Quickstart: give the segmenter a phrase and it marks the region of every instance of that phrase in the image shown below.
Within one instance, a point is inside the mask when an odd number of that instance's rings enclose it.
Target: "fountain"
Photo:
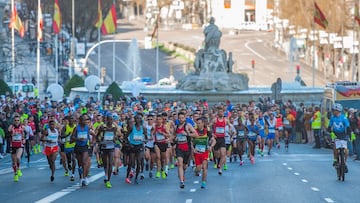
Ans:
[[[141,63],[139,50],[137,41],[134,37],[131,42],[128,49],[127,58],[127,65],[132,71],[132,77],[131,79],[129,75],[129,81],[131,81],[140,76],[141,70]]]
[[[195,73],[189,75],[184,78],[178,82],[177,89],[195,91],[205,91],[209,90],[214,91],[231,91],[248,90],[248,83],[249,79],[246,74],[236,73],[232,72],[232,67],[234,63],[232,59],[232,52],[229,52],[228,58],[226,51],[222,49],[219,49],[220,41],[222,34],[218,27],[214,23],[215,21],[213,17],[210,20],[210,24],[204,29],[205,41],[204,39],[205,44],[204,48],[199,50],[196,54],[195,62],[194,63]]]

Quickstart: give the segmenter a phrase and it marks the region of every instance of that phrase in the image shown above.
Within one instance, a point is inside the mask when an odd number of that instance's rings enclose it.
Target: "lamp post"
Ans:
[[[71,45],[71,49],[70,58],[71,62],[70,67],[70,76],[71,78],[74,74],[74,70],[75,62],[74,64],[75,53],[75,49],[74,45],[75,46],[74,42],[75,32],[75,11],[74,0],[72,0],[72,30]]]

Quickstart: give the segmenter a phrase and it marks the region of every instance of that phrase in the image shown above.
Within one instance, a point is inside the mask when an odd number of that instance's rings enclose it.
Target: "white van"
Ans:
[[[34,97],[35,96],[34,91],[35,86],[34,85],[30,83],[24,84],[20,83],[16,83],[13,85],[12,83],[8,83],[8,85],[15,95],[16,93],[17,97],[20,92],[22,96]],[[15,91],[14,89],[15,87]]]

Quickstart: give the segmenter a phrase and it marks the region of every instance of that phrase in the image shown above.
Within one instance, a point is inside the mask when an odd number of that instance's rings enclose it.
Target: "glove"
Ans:
[[[352,132],[351,135],[350,139],[351,141],[355,141],[356,140],[356,136],[354,132]]]
[[[330,136],[332,140],[336,139],[336,136],[334,132],[332,132],[331,131]]]

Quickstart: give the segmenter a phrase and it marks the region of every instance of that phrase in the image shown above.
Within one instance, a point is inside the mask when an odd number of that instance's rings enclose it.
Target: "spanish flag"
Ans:
[[[314,13],[314,22],[316,23],[323,28],[326,29],[328,25],[328,22],[325,16],[322,12],[318,6],[316,2],[314,4],[315,8]]]
[[[359,10],[359,6],[357,2],[355,4],[354,17],[358,24],[360,25],[360,19]]]
[[[96,23],[95,22],[95,27],[99,29],[102,25],[103,24],[102,11],[101,4],[101,0],[98,0],[98,15]]]
[[[104,35],[109,34],[115,33],[116,31],[116,26],[117,22],[116,15],[116,11],[115,4],[112,4],[111,8],[110,8],[109,12],[104,20],[101,28],[102,32]]]
[[[54,7],[53,25],[53,30],[54,34],[58,34],[61,30],[62,19],[59,5],[58,0],[55,0]]]
[[[12,12],[11,19],[9,26],[9,28],[13,28],[17,30],[22,38],[23,36],[24,38],[24,27],[20,18],[17,13],[15,5],[14,8]]]
[[[42,33],[43,27],[43,18],[42,11],[40,5],[38,5],[38,20],[37,33],[37,37],[38,41],[42,41],[43,39],[43,31]]]

